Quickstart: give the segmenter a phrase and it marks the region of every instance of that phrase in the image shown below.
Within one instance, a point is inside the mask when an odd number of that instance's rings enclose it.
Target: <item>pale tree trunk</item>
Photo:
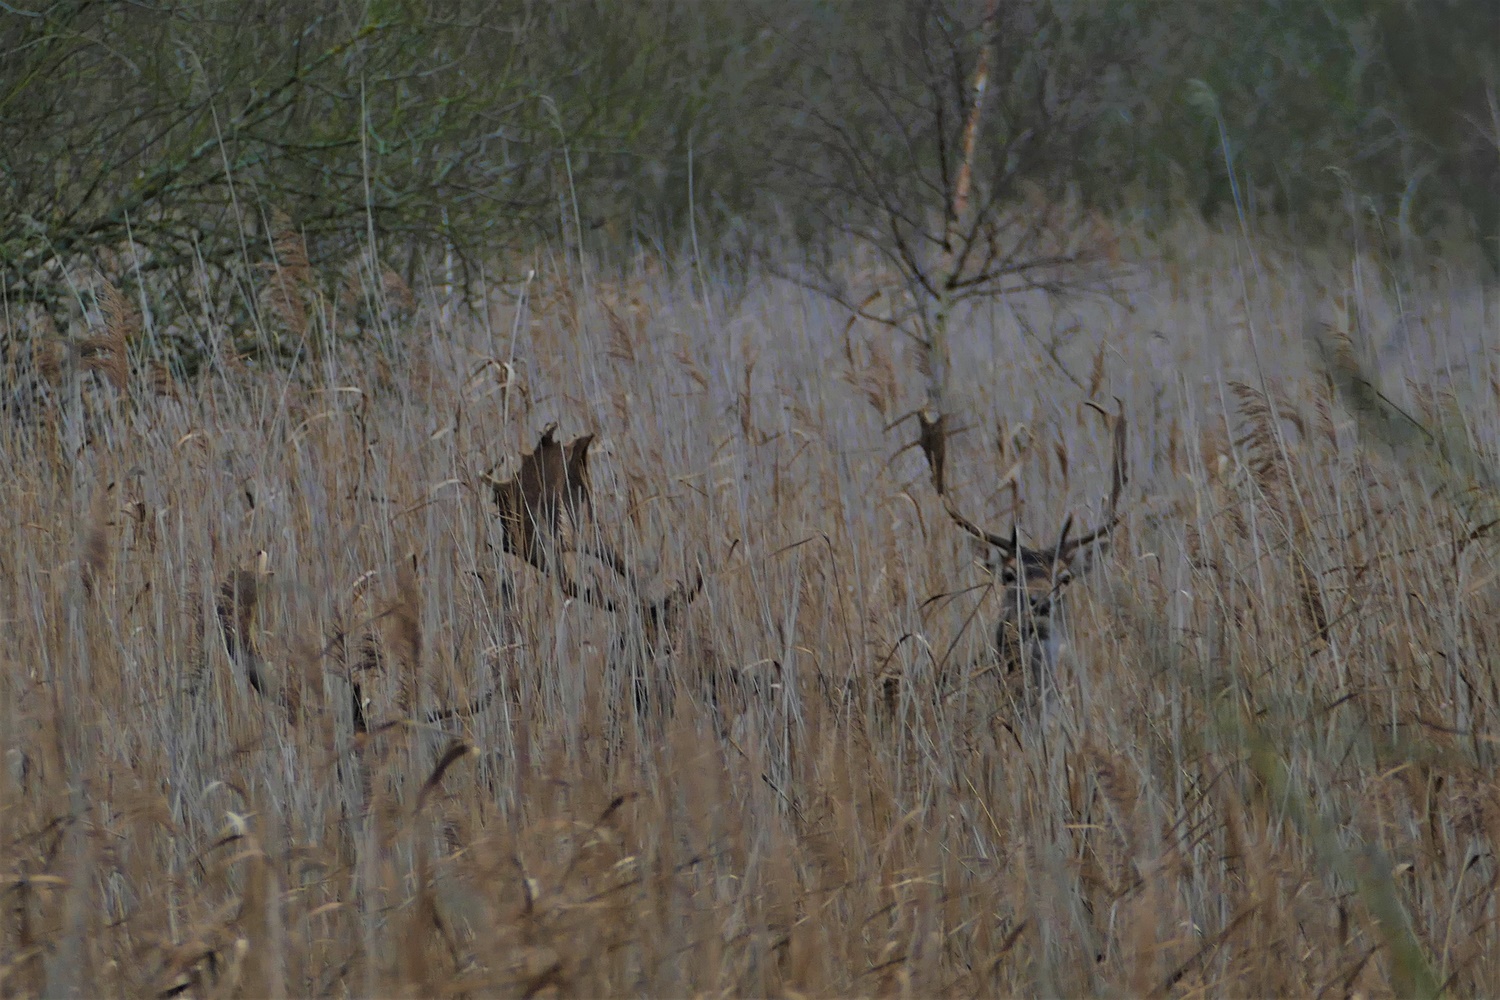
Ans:
[[[928,456],[935,488],[943,494],[943,463],[946,427],[949,404],[951,363],[949,333],[954,287],[959,277],[959,235],[967,214],[977,133],[990,71],[991,39],[1000,0],[988,0],[981,28],[982,47],[971,85],[972,100],[963,135],[963,156],[949,208],[945,235],[943,264],[940,270],[933,321],[926,333],[926,366],[927,376],[926,409],[920,415],[924,450]]]

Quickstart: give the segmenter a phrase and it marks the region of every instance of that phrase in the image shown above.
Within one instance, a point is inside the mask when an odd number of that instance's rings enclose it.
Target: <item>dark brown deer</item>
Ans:
[[[487,472],[482,478],[490,486],[500,519],[504,550],[524,559],[544,574],[555,578],[566,595],[610,612],[621,612],[635,604],[652,632],[675,621],[681,609],[701,592],[704,581],[700,570],[691,586],[681,581],[661,600],[647,600],[640,592],[639,577],[632,567],[604,540],[589,538],[592,502],[587,452],[595,437],[587,433],[563,445],[555,440],[556,423],[546,426],[535,450],[524,455],[515,477],[502,482]],[[588,587],[580,587],[569,574],[560,557],[568,550],[597,559],[623,581],[628,594],[624,600],[613,598]]]
[[[556,424],[547,425],[535,449],[522,456],[520,467],[513,478],[502,482],[490,472],[484,475],[498,510],[503,548],[556,580],[564,594],[617,616],[639,616],[639,635],[631,628],[618,630],[614,659],[633,663],[630,673],[638,710],[653,700],[647,689],[653,687],[641,661],[669,649],[681,628],[682,611],[703,591],[703,575],[699,569],[691,585],[681,580],[660,599],[647,599],[634,568],[602,539],[596,537],[589,521],[592,508],[588,453],[594,435],[584,435],[564,444],[555,439]],[[580,585],[569,573],[563,556],[569,552],[594,558],[618,578],[622,590],[614,597],[591,585]],[[627,655],[634,646],[645,657]]]
[[[1029,681],[1028,695],[1035,697],[1051,677],[1063,632],[1062,596],[1068,586],[1094,568],[1092,546],[1105,539],[1119,521],[1118,504],[1127,481],[1126,444],[1126,420],[1122,412],[1112,417],[1094,403],[1088,404],[1113,423],[1111,489],[1104,519],[1097,528],[1073,535],[1073,517],[1069,513],[1053,546],[1035,549],[1022,545],[1016,525],[1005,535],[989,532],[963,515],[944,488],[942,470],[945,447],[942,419],[918,413],[922,433],[919,442],[928,459],[935,487],[949,516],[962,530],[991,547],[993,553],[987,564],[1002,586],[1002,613],[995,632],[995,646],[1006,674]]]

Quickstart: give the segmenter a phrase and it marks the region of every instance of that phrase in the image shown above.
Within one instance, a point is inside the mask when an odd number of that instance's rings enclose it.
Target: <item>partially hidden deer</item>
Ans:
[[[648,599],[640,582],[640,573],[594,531],[590,523],[592,508],[588,450],[595,437],[589,433],[562,444],[555,439],[556,424],[546,426],[534,450],[522,456],[519,469],[511,479],[502,481],[491,472],[483,474],[497,508],[504,549],[555,580],[565,595],[622,618],[638,617],[639,635],[632,628],[617,630],[616,653],[625,654],[635,638],[648,658],[669,648],[680,630],[683,611],[703,590],[703,574],[698,569],[692,582],[678,581],[662,598]],[[594,558],[618,579],[619,585],[613,595],[590,583],[581,584],[569,573],[564,557],[568,552]],[[630,670],[637,708],[646,708],[648,684],[637,665]],[[622,656],[634,664],[640,657]]]
[[[1001,614],[995,628],[994,643],[1004,674],[1025,680],[1028,701],[1037,698],[1051,682],[1064,632],[1063,596],[1067,588],[1094,568],[1097,543],[1104,541],[1119,521],[1118,504],[1128,478],[1126,455],[1126,420],[1122,412],[1112,416],[1096,404],[1087,403],[1113,424],[1111,486],[1104,518],[1097,527],[1074,535],[1072,513],[1064,521],[1055,543],[1041,549],[1022,545],[1017,524],[1005,535],[982,528],[960,512],[944,484],[943,465],[946,448],[942,417],[934,418],[924,412],[917,413],[921,427],[920,444],[928,460],[934,486],[950,519],[963,531],[992,549],[987,564],[1001,586]]]

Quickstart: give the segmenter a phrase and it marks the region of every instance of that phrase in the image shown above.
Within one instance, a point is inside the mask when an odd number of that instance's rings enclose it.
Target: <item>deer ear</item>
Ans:
[[[1001,550],[991,548],[983,559],[984,568],[993,576],[999,578],[1006,583],[1014,582],[1016,575],[1016,557]]]

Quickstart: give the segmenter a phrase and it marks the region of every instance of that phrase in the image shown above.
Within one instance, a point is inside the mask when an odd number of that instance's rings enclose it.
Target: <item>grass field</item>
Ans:
[[[1095,520],[1109,488],[1109,432],[1086,398],[1126,413],[1131,477],[1112,544],[1072,591],[1056,701],[1044,713],[1013,705],[989,652],[998,601],[975,551],[932,495],[912,421],[888,427],[922,399],[914,352],[787,283],[756,280],[741,288],[643,260],[627,273],[583,272],[549,258],[475,316],[423,288],[358,351],[317,337],[321,314],[271,307],[266,323],[308,328],[315,350],[292,370],[256,368],[230,348],[241,323],[204,306],[192,331],[223,346],[192,381],[150,370],[151,332],[117,299],[92,334],[115,341],[53,358],[54,400],[0,428],[1,995],[240,996],[1362,996],[1500,993],[1500,797],[1493,741],[1500,704],[1500,585],[1486,490],[1468,491],[1433,443],[1377,447],[1315,364],[1309,329],[1332,322],[1396,405],[1488,457],[1500,446],[1500,302],[1464,265],[1436,266],[1398,283],[1375,257],[1294,255],[1273,241],[1185,228],[1123,250],[1115,301],[1020,297],[963,317],[954,341],[961,433],[950,446],[949,485],[969,515],[998,532],[1016,512],[1033,545],[1049,540],[1069,510]],[[571,527],[619,551],[628,573],[570,555],[571,580],[615,598],[609,612],[505,551],[485,474],[504,481],[551,422],[561,442],[591,432],[592,514]],[[702,571],[701,596],[663,600]]]

